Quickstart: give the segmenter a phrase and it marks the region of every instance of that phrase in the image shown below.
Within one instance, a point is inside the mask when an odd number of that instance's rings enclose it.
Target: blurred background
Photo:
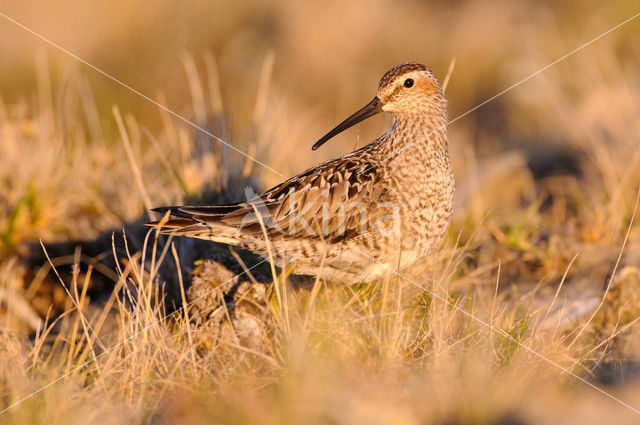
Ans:
[[[456,63],[447,92],[452,119],[630,17],[638,6],[632,1],[581,1],[577,9],[574,2],[474,1],[279,2],[275,1],[194,1],[187,4],[169,2],[115,1],[100,5],[70,1],[34,3],[7,0],[2,12],[119,80],[252,155],[286,177],[374,138],[390,123],[389,117],[377,117],[347,132],[317,153],[308,148],[322,134],[373,96],[380,76],[391,66],[410,60],[428,64],[442,81],[453,58]],[[160,139],[169,124],[197,139],[200,146],[220,145],[204,134],[163,112],[155,105],[3,18],[0,72],[5,119],[20,119],[33,134],[18,147],[23,155],[4,168],[7,173],[27,162],[28,178],[50,180],[49,169],[42,168],[27,153],[38,140],[53,133],[68,145],[81,142],[109,145],[120,143],[112,106]],[[597,111],[576,111],[576,104],[589,103],[596,90],[624,90],[638,82],[629,76],[637,71],[639,24],[634,21],[454,123],[449,131],[457,175],[464,179],[469,157],[484,157],[521,147],[532,153],[537,172],[547,172],[549,167],[575,167],[564,151],[583,135],[571,134],[565,126]],[[110,202],[106,193],[101,198],[121,221],[131,220],[144,211],[143,206]],[[283,178],[253,163],[253,168],[263,189]],[[227,168],[244,167],[245,157],[221,147]],[[603,113],[631,114],[614,103],[623,99],[599,99]],[[119,182],[111,177],[97,181],[96,191],[113,191]],[[141,135],[137,146],[142,156],[152,149],[148,136]],[[212,174],[194,177],[190,190],[209,182]],[[144,171],[143,178],[151,187],[162,176]],[[97,217],[93,232],[118,224],[116,219],[104,224]],[[109,173],[109,164],[94,168],[93,173]],[[556,163],[546,163],[546,156],[561,156]],[[134,187],[118,187],[119,191],[132,192]],[[162,201],[151,192],[153,202]],[[16,202],[8,198],[5,206]]]
[[[453,58],[456,62],[447,92],[452,119],[631,16],[637,7],[634,1],[582,1],[577,9],[574,2],[474,1],[279,2],[275,1],[194,1],[187,4],[169,2],[115,1],[100,5],[70,1],[35,3],[4,0],[2,12],[49,40],[197,124],[204,127],[287,176],[334,155],[348,151],[378,136],[390,120],[380,116],[346,133],[317,153],[310,153],[309,146],[329,128],[371,98],[382,73],[392,66],[409,60],[428,64],[442,80]],[[166,124],[158,107],[3,18],[0,35],[5,42],[0,46],[3,108],[8,119],[20,118],[34,135],[19,146],[23,155],[45,130],[60,134],[69,144],[80,139],[88,143],[119,143],[112,106],[157,137]],[[465,157],[491,155],[518,147],[560,155],[571,142],[563,127],[576,119],[575,102],[585,102],[599,86],[616,86],[637,69],[639,24],[634,21],[456,122],[449,130],[457,173],[463,178]],[[130,220],[144,209],[107,202],[119,219]],[[207,144],[219,144],[171,116],[172,125]],[[253,164],[265,187],[279,181],[282,177]],[[243,167],[245,158],[224,148],[227,162]],[[118,181],[105,179],[96,190],[112,190]],[[19,168],[22,161],[36,164],[27,154],[4,170]],[[45,168],[34,166],[32,178],[46,179]],[[151,150],[149,138],[141,136],[139,150]],[[152,186],[157,174],[142,173]],[[49,120],[50,129],[42,128],[44,118]],[[603,110],[611,113],[611,98]],[[106,164],[94,172],[109,172]],[[104,230],[100,222],[91,229]],[[636,84],[636,78],[624,84]]]
[[[450,70],[447,92],[450,119],[454,119],[640,12],[637,0],[481,1],[356,0],[352,1],[135,1],[85,2],[74,0],[29,1],[3,0],[0,4],[0,186],[0,318],[7,329],[34,332],[44,319],[70,309],[70,298],[49,269],[38,240],[50,248],[54,265],[70,267],[66,276],[91,287],[89,298],[111,291],[118,276],[111,249],[111,231],[126,228],[131,239],[130,256],[141,249],[146,230],[140,225],[154,205],[241,200],[247,184],[261,191],[317,163],[366,144],[390,126],[391,118],[381,114],[347,131],[314,153],[310,146],[329,129],[370,100],[384,71],[402,62],[415,61],[429,65],[442,82]],[[552,300],[557,283],[566,279],[567,299],[575,298],[580,313],[593,310],[616,265],[629,282],[639,282],[640,231],[633,224],[640,177],[640,17],[629,22],[452,123],[447,130],[457,183],[455,218],[444,246],[458,258],[447,285],[453,291],[471,287],[492,292],[497,280],[512,291],[502,295],[518,305],[526,294],[542,294],[541,305]],[[633,310],[606,316],[618,326],[634,322],[640,312],[639,286],[628,295]],[[177,241],[185,272],[191,272],[208,251]],[[253,162],[154,103],[149,98],[270,167]],[[136,94],[61,50],[66,50],[140,93]],[[638,357],[635,350],[618,352],[616,359]],[[627,374],[626,366],[619,366],[615,380]]]

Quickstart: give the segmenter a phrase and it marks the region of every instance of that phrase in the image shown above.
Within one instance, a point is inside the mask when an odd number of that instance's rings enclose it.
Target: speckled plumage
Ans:
[[[373,280],[381,277],[390,269],[404,269],[427,256],[443,235],[451,218],[454,187],[454,180],[448,155],[446,99],[437,79],[426,66],[415,63],[405,63],[389,70],[381,79],[376,97],[366,106],[354,114],[316,143],[315,149],[339,132],[376,113],[386,111],[394,113],[395,122],[389,131],[360,149],[320,164],[277,185],[253,200],[228,205],[163,207],[155,211],[170,212],[170,217],[160,231],[242,246],[267,258],[266,232],[277,265],[296,263],[295,273],[319,276],[328,280],[348,283]]]

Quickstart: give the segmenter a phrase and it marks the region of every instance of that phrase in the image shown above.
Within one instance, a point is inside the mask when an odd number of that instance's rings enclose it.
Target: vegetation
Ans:
[[[77,2],[40,5],[9,1],[1,11],[150,98],[141,97],[3,18],[1,54],[0,119],[0,406],[0,423],[327,423],[457,424],[636,423],[640,402],[638,384],[640,295],[640,149],[639,17],[461,118],[463,113],[637,13],[635,1],[585,2],[578,10],[567,0],[544,6],[534,2],[324,2],[320,3],[232,2],[151,3],[143,0],[98,6]],[[447,89],[453,123],[449,127],[450,150],[458,185],[455,216],[445,242],[424,265],[373,284],[349,286],[297,281],[290,273],[221,246],[190,240],[165,240],[141,225],[152,206],[242,199],[247,184],[259,191],[313,164],[366,143],[385,129],[389,119],[374,119],[336,138],[326,149],[311,153],[312,142],[372,95],[378,78],[388,67],[411,59],[429,64],[442,80],[456,58]],[[203,129],[272,168],[259,165],[207,135]]]

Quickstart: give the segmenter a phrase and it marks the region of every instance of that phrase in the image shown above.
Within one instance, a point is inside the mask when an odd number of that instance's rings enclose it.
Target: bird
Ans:
[[[379,280],[391,271],[404,270],[427,258],[444,235],[451,220],[455,185],[449,154],[447,132],[447,100],[438,79],[427,66],[414,62],[407,62],[389,69],[381,78],[374,98],[318,140],[311,148],[316,150],[339,133],[370,117],[382,112],[391,113],[395,120],[384,134],[359,149],[321,163],[288,179],[257,196],[249,195],[246,200],[234,203],[208,206],[169,206],[152,209],[165,215],[164,219],[146,223],[159,229],[161,233],[202,239],[248,249],[281,267],[292,268],[294,274],[310,276],[330,282],[363,283]]]

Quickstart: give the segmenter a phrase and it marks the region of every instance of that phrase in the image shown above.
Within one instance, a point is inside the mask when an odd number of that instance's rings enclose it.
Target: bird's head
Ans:
[[[320,139],[312,146],[313,151],[318,148],[336,135],[354,125],[380,112],[391,112],[398,116],[424,115],[425,114],[436,113],[444,116],[446,108],[446,99],[439,82],[429,68],[422,64],[410,62],[402,64],[392,68],[384,74],[379,83],[377,94],[369,103],[349,117]]]

